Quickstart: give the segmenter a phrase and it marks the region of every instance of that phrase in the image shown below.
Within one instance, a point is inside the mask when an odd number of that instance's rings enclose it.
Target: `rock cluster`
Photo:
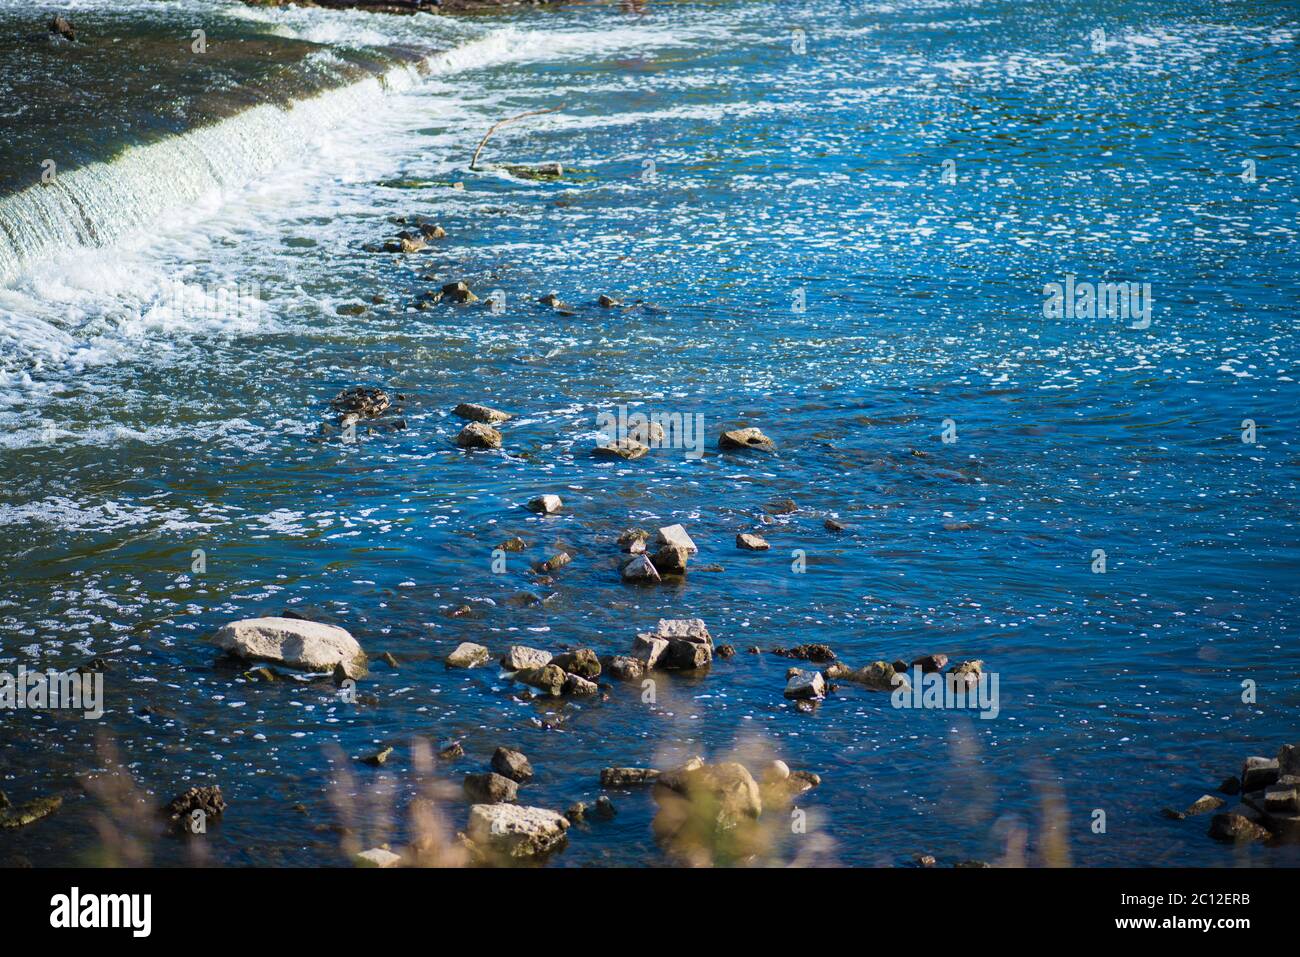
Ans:
[[[654,632],[637,633],[629,656],[640,661],[645,672],[657,668],[673,670],[692,670],[702,668],[710,664],[713,657],[713,640],[704,622],[699,619],[660,619]]]
[[[1283,843],[1300,843],[1300,743],[1283,745],[1275,758],[1252,756],[1245,759],[1239,778],[1226,780],[1221,788],[1226,793],[1240,793],[1240,803],[1229,811],[1215,815],[1210,824],[1209,836],[1225,842],[1264,841]],[[1214,809],[1205,803],[1208,799],[1221,805],[1225,802],[1207,795],[1195,803],[1192,808],[1202,807],[1200,811],[1189,810],[1182,816]]]
[[[664,575],[679,576],[686,573],[690,558],[698,553],[698,548],[682,525],[676,524],[658,529],[653,538],[647,543],[648,536],[638,530],[631,530],[620,536],[619,543],[632,557],[623,562],[621,574],[624,581],[658,583]]]

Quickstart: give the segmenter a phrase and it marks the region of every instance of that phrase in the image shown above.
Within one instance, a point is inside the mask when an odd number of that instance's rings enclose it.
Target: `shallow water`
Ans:
[[[343,864],[329,798],[332,745],[352,758],[397,743],[383,771],[344,760],[362,805],[411,794],[411,736],[463,741],[467,754],[446,776],[482,769],[497,743],[525,750],[539,772],[526,803],[558,808],[597,795],[599,768],[761,747],[824,779],[800,804],[832,847],[817,858],[856,865],[999,858],[1020,829],[1042,850],[1045,799],[1060,793],[1071,861],[1084,864],[1300,864],[1294,848],[1225,849],[1205,836],[1205,819],[1165,821],[1158,809],[1189,804],[1254,755],[1298,739],[1294,265],[1297,18],[1288,8],[1210,3],[1075,5],[915,2],[875,5],[673,4],[639,14],[593,6],[463,20],[183,3],[164,6],[180,25],[199,9],[281,37],[371,56],[390,71],[285,111],[271,103],[178,141],[140,130],[155,153],[126,153],[69,185],[93,198],[103,248],[51,250],[0,291],[0,663],[7,669],[110,660],[104,720],[1,712],[0,787],[16,801],[62,789],[100,765],[90,742],[106,731],[142,786],[161,797],[215,780],[232,808],[203,844],[214,864]],[[620,651],[660,617],[697,616],[742,652],[700,676],[660,675],[655,705],[619,685],[605,702],[521,703],[495,668],[447,672],[440,659],[460,641]],[[823,640],[853,665],[940,650],[1000,675],[1000,716],[893,709],[888,696],[845,684],[809,716],[782,699],[787,659],[744,652]],[[222,622],[290,608],[346,625],[372,655],[392,652],[401,668],[375,664],[359,706],[340,702],[331,683],[251,683],[217,662],[203,638]],[[703,417],[710,441],[702,459],[668,448],[620,465],[592,458],[598,415],[619,406]],[[618,532],[684,522],[713,571],[647,591],[618,581]],[[553,865],[657,863],[647,793],[614,792],[618,818],[578,830]],[[0,838],[5,858],[57,865],[93,855],[95,803],[72,791],[58,816]],[[1151,284],[1152,320],[1044,318],[1044,285],[1067,278]],[[405,431],[321,434],[331,396],[358,382],[405,394]],[[503,128],[484,149],[485,162],[562,161],[566,178],[545,184],[467,167],[482,132],[502,116],[563,105],[562,111]],[[450,408],[467,400],[512,411],[503,453],[462,453]],[[188,157],[202,170],[157,198],[159,221],[144,225],[109,186],[130,175],[147,184]],[[410,257],[364,251],[397,233],[394,216],[430,216],[449,234]],[[505,304],[415,308],[418,295],[458,278]],[[758,425],[779,444],[775,455],[719,453],[718,431]],[[213,303],[231,286],[257,290],[241,309],[177,309],[175,283]],[[546,582],[528,567],[563,546],[575,561]],[[491,550],[515,534],[531,546],[495,575]],[[564,512],[541,520],[522,505],[544,491],[563,495]],[[190,848],[165,838],[151,848],[156,862],[187,861]],[[762,530],[770,552],[736,551],[735,533]],[[567,316],[534,302],[552,290],[573,307]],[[205,160],[226,143],[243,144],[223,165]],[[422,71],[402,65],[414,48],[431,56]],[[794,499],[797,513],[767,515],[777,499]],[[630,305],[601,309],[601,292]]]

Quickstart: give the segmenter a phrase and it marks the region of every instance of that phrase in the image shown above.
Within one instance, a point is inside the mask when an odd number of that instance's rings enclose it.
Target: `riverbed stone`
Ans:
[[[724,431],[719,437],[719,447],[725,449],[756,449],[766,451],[775,451],[775,443],[759,429],[751,427],[734,430]]]
[[[574,674],[592,680],[601,674],[601,665],[599,659],[594,650],[584,648],[560,654],[552,658],[553,662],[570,674]]]
[[[610,658],[608,664],[608,673],[616,679],[628,681],[640,680],[644,675],[645,669],[644,662],[634,657],[626,655],[617,655]]]
[[[553,494],[544,494],[529,501],[527,507],[532,511],[536,513],[546,515],[553,514],[559,511],[563,506],[560,496]]]
[[[527,668],[517,671],[514,676],[516,680],[546,693],[553,697],[560,696],[564,691],[567,675],[562,669],[552,663],[539,668]]]
[[[464,427],[458,435],[456,441],[457,446],[467,449],[500,449],[502,445],[502,436],[500,432],[491,426],[478,422],[471,422]]]
[[[473,668],[487,663],[492,658],[489,650],[484,646],[470,642],[462,642],[447,656],[446,663],[449,667],[462,668]]]
[[[661,581],[661,576],[654,564],[645,554],[637,554],[622,565],[621,576],[624,581],[636,583],[646,583],[653,584]]]
[[[212,641],[218,648],[245,660],[270,662],[290,668],[311,672],[332,672],[339,664],[348,678],[356,679],[368,674],[367,657],[356,640],[345,628],[294,618],[263,617],[232,622],[221,627],[212,637]]]
[[[463,784],[465,794],[472,802],[489,804],[516,801],[518,792],[518,784],[513,780],[493,771],[479,773],[466,774]]]
[[[825,682],[821,673],[816,671],[805,671],[797,669],[791,669],[784,692],[784,697],[791,699],[811,699],[825,697]]]
[[[511,645],[501,660],[501,665],[505,671],[518,671],[522,669],[535,669],[544,667],[552,662],[553,657],[551,653],[543,650],[520,645]]]
[[[588,696],[598,694],[599,686],[594,682],[579,675],[566,673],[563,689],[564,694],[579,696]]]
[[[522,752],[504,747],[497,747],[490,762],[493,770],[502,776],[518,783],[525,783],[533,777],[534,772],[529,760]]]
[[[565,842],[569,822],[563,815],[546,809],[505,804],[477,804],[471,807],[467,835],[474,845],[488,852],[515,859],[540,856],[557,849]]]
[[[462,419],[489,425],[495,425],[513,418],[512,414],[479,404],[471,403],[459,403],[453,410],[453,414]]]

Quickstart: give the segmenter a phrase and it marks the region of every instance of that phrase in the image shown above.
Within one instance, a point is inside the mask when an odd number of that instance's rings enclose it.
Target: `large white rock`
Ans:
[[[475,845],[489,852],[514,858],[520,858],[544,854],[563,843],[569,822],[563,815],[546,809],[505,804],[476,804],[471,807],[467,831],[467,836]]]
[[[311,672],[332,671],[340,662],[347,677],[358,678],[367,674],[368,667],[365,655],[359,644],[347,630],[336,626],[292,618],[265,617],[236,621],[223,626],[213,635],[212,640],[217,647],[248,660],[265,661]]]
[[[698,553],[697,547],[681,524],[676,524],[658,529],[654,541],[657,546],[663,546],[684,548],[689,554],[694,555]]]

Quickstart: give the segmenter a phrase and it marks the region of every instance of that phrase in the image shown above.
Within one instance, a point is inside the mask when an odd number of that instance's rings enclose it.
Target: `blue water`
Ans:
[[[823,777],[804,799],[812,835],[790,835],[777,854],[861,866],[1006,858],[1024,832],[1033,863],[1055,825],[1074,865],[1296,865],[1296,848],[1225,848],[1205,836],[1206,818],[1166,821],[1158,812],[1210,792],[1246,758],[1300,739],[1296,437],[1297,11],[1293,5],[1199,3],[724,3],[659,5],[642,14],[591,6],[460,22],[303,10],[247,13],[272,28],[351,47],[426,31],[428,48],[477,51],[343,114],[272,169],[105,249],[59,253],[0,293],[1,665],[66,666],[104,655],[110,711],[101,722],[5,713],[0,785],[15,801],[67,789],[59,815],[0,838],[0,852],[44,864],[87,859],[98,806],[71,782],[99,766],[93,735],[107,733],[140,787],[164,799],[193,783],[220,782],[231,809],[202,845],[213,864],[344,864],[330,791],[339,780],[356,805],[395,807],[363,822],[367,839],[406,840],[403,808],[415,788],[411,737],[462,741],[468,756],[438,773],[454,783],[506,743],[526,751],[539,773],[520,801],[556,809],[597,796],[599,768],[763,751]],[[494,668],[448,672],[440,659],[461,641],[623,651],[660,617],[698,617],[741,653],[700,675],[662,674],[655,706],[621,684],[603,702],[523,703]],[[744,651],[823,641],[854,665],[939,651],[999,674],[1000,716],[892,709],[888,696],[845,683],[809,716],[782,699],[787,659]],[[224,622],[289,608],[338,622],[401,669],[375,664],[360,705],[341,704],[330,683],[250,683],[218,664],[203,637]],[[631,464],[593,459],[598,415],[618,407],[704,417],[710,439],[702,459],[662,448]],[[552,866],[665,862],[649,837],[650,795],[615,791],[618,818],[578,829]],[[618,581],[618,533],[683,522],[701,550],[684,582],[645,590]],[[1078,281],[1150,283],[1151,321],[1044,317],[1045,284]],[[405,394],[405,431],[321,437],[332,395],[359,382]],[[255,283],[267,311],[258,321],[198,321],[166,312],[163,285],[178,277],[196,289]],[[503,453],[462,453],[451,408],[465,400],[512,411]],[[568,176],[544,184],[467,166],[486,126],[508,114],[564,106],[500,131],[483,151],[488,162],[562,161]],[[397,216],[430,216],[449,236],[406,258],[363,250],[395,234]],[[459,278],[506,304],[414,308],[419,294]],[[754,424],[777,442],[776,454],[718,452],[718,431]],[[575,560],[547,582],[528,568],[562,546]],[[545,491],[563,496],[563,513],[541,520],[522,505]],[[531,546],[494,574],[492,548],[517,534]],[[148,851],[157,863],[189,860],[193,847],[161,838]],[[386,742],[398,747],[383,770],[351,761]],[[771,551],[737,551],[740,531],[762,531]],[[573,308],[568,316],[534,302],[553,290]],[[444,810],[461,827],[468,807],[455,799]],[[207,573],[191,574],[193,549],[206,551]],[[602,310],[602,292],[630,305]]]

